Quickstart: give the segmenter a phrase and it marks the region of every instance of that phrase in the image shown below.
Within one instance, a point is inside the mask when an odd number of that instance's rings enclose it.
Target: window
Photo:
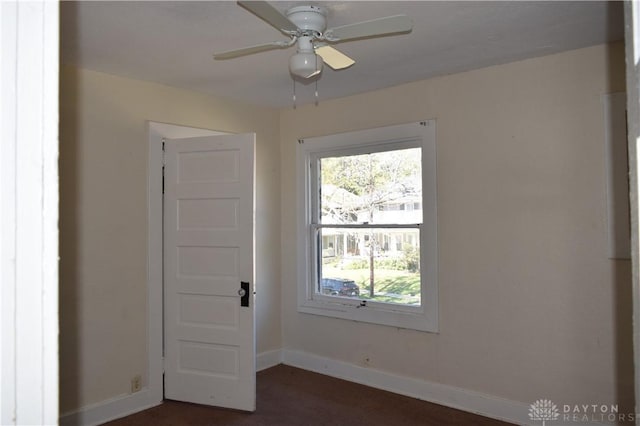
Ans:
[[[427,331],[437,331],[437,234],[435,124],[434,120],[300,140],[298,150],[298,195],[299,205],[298,236],[299,252],[304,257],[298,266],[298,309],[302,312]]]

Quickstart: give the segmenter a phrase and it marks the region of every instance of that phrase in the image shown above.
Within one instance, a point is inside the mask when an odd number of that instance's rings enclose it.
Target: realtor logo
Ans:
[[[542,421],[542,426],[546,426],[546,421],[556,420],[559,416],[559,412],[557,407],[551,400],[541,399],[530,405],[529,412],[529,417],[531,420]]]

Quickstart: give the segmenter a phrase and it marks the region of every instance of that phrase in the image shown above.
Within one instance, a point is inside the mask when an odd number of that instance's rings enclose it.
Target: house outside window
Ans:
[[[299,206],[298,235],[299,252],[304,256],[298,267],[298,309],[302,312],[427,331],[437,331],[437,237],[435,120],[400,125],[301,140],[298,151],[298,196]]]

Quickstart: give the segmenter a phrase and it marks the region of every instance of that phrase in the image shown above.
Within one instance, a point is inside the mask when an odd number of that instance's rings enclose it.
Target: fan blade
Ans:
[[[344,69],[349,67],[355,63],[355,61],[343,53],[336,49],[330,46],[325,45],[320,47],[316,48],[315,52],[320,56],[321,56],[325,64],[335,70],[339,70]]]
[[[331,28],[325,31],[324,37],[327,41],[336,42],[359,38],[383,36],[395,33],[409,32],[412,28],[412,21],[407,15],[396,15],[387,17]]]
[[[238,57],[252,54],[276,49],[289,47],[291,44],[285,41],[274,41],[274,42],[243,48],[224,52],[213,55],[214,59],[219,60],[231,59]]]
[[[287,33],[288,32],[295,32],[298,30],[297,26],[266,1],[238,1],[238,4],[248,10],[274,27],[280,31]]]

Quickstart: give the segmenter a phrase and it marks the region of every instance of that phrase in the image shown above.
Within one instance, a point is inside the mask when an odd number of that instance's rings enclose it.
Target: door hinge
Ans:
[[[166,155],[165,148],[166,140],[164,137],[162,140],[162,194],[165,194],[165,175],[166,159]]]

